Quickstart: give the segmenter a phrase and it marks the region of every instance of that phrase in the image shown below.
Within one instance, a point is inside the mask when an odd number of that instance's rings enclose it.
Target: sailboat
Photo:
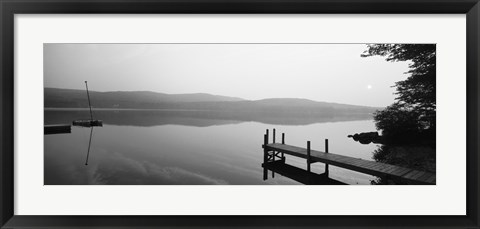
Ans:
[[[86,88],[88,101],[89,104],[90,118],[89,120],[74,120],[72,123],[73,126],[92,127],[97,126],[103,126],[103,121],[101,120],[94,120],[93,117],[92,109],[90,100],[87,81],[85,81]]]

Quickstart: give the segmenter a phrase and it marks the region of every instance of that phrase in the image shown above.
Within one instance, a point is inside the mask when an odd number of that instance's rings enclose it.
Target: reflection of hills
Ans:
[[[362,106],[314,101],[306,99],[290,98],[275,98],[259,100],[244,100],[239,98],[202,93],[190,94],[170,94],[141,91],[130,91],[102,92],[90,91],[91,103],[96,107],[95,118],[103,120],[105,124],[147,126],[173,124],[195,126],[204,126],[219,125],[251,121],[269,124],[288,125],[305,125],[313,123],[371,119],[372,113],[378,108]],[[85,91],[79,90],[51,88],[44,88],[44,106],[59,109],[77,108],[77,110],[61,111],[45,111],[45,123],[69,123],[73,120],[83,118],[89,118],[88,110],[83,110],[89,106]]]
[[[168,125],[168,124],[192,126],[202,127],[216,125],[232,124],[251,121],[278,125],[306,125],[315,123],[345,121],[364,120],[371,119],[371,114],[325,113],[296,113],[277,111],[273,112],[265,111],[248,112],[236,111],[229,111],[183,110],[114,110],[98,109],[94,111],[94,118],[103,120],[104,124],[117,125],[146,126]],[[85,109],[45,109],[45,124],[70,123],[74,120],[79,119],[89,119],[89,111]]]

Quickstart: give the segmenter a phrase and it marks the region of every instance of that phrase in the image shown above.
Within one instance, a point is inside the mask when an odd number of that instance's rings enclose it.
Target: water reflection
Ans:
[[[90,127],[90,134],[88,146],[86,159],[85,164],[86,165],[88,165],[88,161],[90,152],[92,137],[93,131],[93,127],[94,126]]]
[[[275,179],[275,174],[279,174],[283,176],[296,181],[303,184],[308,185],[345,185],[346,183],[330,178],[328,173],[325,172],[320,174],[309,172],[306,170],[287,164],[281,160],[276,160],[272,161],[268,161],[267,163],[262,163],[263,173],[263,179],[266,180],[268,179],[268,171],[270,171],[272,179]]]
[[[96,118],[104,121],[105,124],[118,125],[143,126],[154,126],[171,124],[178,125],[205,127],[217,125],[234,124],[244,122],[258,122],[266,124],[283,125],[305,125],[317,123],[365,120],[371,119],[371,114],[352,114],[344,113],[338,114],[310,115],[306,114],[300,115],[292,115],[291,113],[273,112],[262,113],[254,112],[207,111],[201,110],[113,110],[97,109],[94,110]],[[44,114],[45,120],[45,124],[68,123],[76,119],[89,119],[89,111],[85,109],[65,109],[61,110],[55,109],[45,109]]]
[[[262,137],[265,129],[276,127],[278,131],[287,133],[286,140],[289,144],[302,146],[306,140],[312,140],[313,148],[318,147],[325,137],[331,139],[330,146],[332,152],[371,160],[371,153],[376,146],[370,145],[361,145],[345,137],[353,131],[359,132],[371,130],[374,126],[371,120],[362,121],[328,122],[305,125],[271,125],[258,122],[246,122],[235,120],[218,120],[205,117],[193,117],[182,112],[104,111],[95,111],[95,117],[105,121],[104,127],[92,129],[72,126],[72,134],[44,135],[45,185],[65,185],[69,184],[82,185],[88,184],[131,185],[195,185],[218,184],[249,185],[263,185],[280,184],[285,185],[300,184],[296,181],[280,175],[266,181],[262,179],[263,170],[261,166],[263,153],[260,147],[263,141]],[[330,178],[349,184],[370,184],[371,176],[345,170],[330,166]],[[72,120],[90,117],[87,111],[45,111],[45,123],[68,123]],[[288,163],[299,168],[305,167],[305,161],[287,157]],[[312,166],[314,172],[325,171],[322,164]]]

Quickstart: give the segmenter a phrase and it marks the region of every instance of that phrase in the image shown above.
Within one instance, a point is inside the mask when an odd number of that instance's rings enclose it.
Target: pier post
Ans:
[[[272,137],[272,143],[276,143],[276,131],[274,127]],[[272,153],[272,161],[275,161],[276,153],[278,152],[274,151]]]
[[[268,143],[268,131],[267,129],[267,134],[264,135],[264,152],[263,169],[263,180],[267,180],[268,173],[266,172],[268,172],[266,167],[267,165],[267,159],[268,155],[266,154],[268,154],[266,146]]]
[[[282,144],[285,144],[285,133],[282,133]],[[285,162],[284,152],[281,152],[281,157],[283,162]]]
[[[268,144],[269,134],[269,129],[266,129],[266,136],[267,140],[265,144],[266,146]],[[268,152],[267,153],[268,155]]]
[[[273,129],[273,133],[272,135],[273,139],[272,143],[275,143],[276,141],[276,131],[274,127]],[[277,153],[276,151],[272,151],[272,162],[276,161],[275,160],[276,154]],[[272,178],[274,178],[274,174],[275,174],[272,170]]]
[[[271,143],[275,143],[276,141],[276,131],[277,130],[273,129],[273,142]]]
[[[329,153],[329,150],[328,139],[325,139],[325,153]],[[329,172],[329,165],[325,163],[325,174],[328,178]]]
[[[311,170],[311,158],[310,145],[310,141],[307,141],[307,171],[310,172]]]

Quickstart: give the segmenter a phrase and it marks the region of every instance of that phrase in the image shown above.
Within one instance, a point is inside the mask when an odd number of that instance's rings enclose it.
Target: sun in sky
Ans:
[[[367,88],[368,90],[372,89],[372,85],[368,84],[370,85],[367,85]]]

